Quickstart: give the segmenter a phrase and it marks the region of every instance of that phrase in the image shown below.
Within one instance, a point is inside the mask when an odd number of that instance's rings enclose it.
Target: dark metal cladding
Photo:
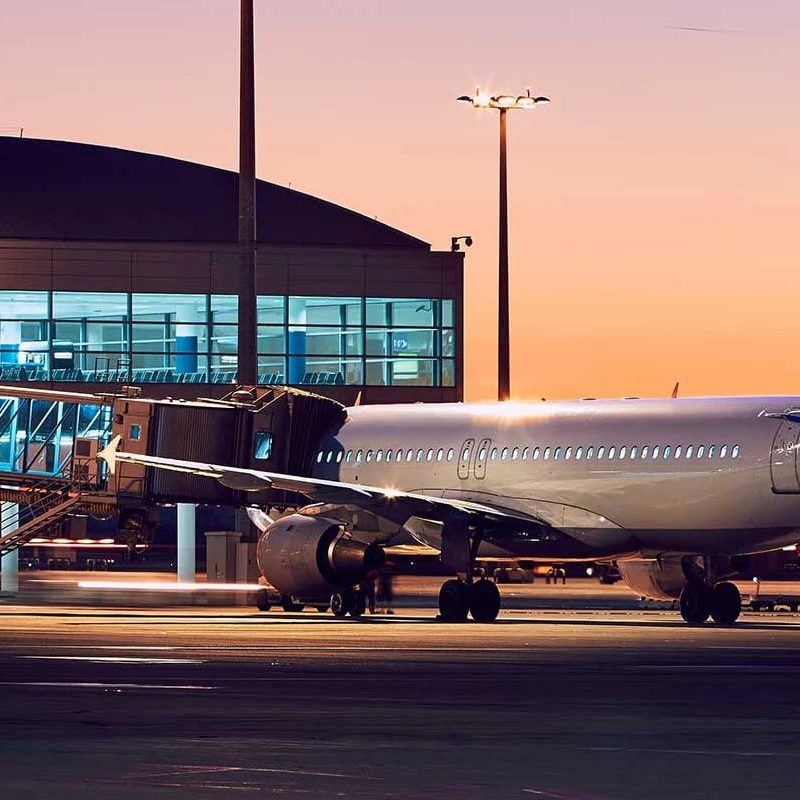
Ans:
[[[237,465],[236,450],[239,411],[236,407],[205,406],[182,404],[156,403],[154,410],[155,434],[152,443],[152,454],[161,457],[226,465]],[[234,505],[240,493],[225,487],[212,478],[154,469],[148,469],[148,499],[159,501],[168,501],[192,498],[194,502]]]

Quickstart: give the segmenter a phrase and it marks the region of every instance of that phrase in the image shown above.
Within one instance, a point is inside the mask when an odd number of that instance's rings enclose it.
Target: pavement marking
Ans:
[[[729,751],[707,750],[671,749],[649,748],[638,748],[604,747],[599,746],[595,747],[586,747],[578,748],[584,751],[601,752],[651,753],[683,755],[690,755],[738,757],[774,757],[783,755],[788,756],[795,757],[797,753],[784,753],[760,751]]]
[[[351,773],[326,772],[296,769],[236,766],[225,766],[221,765],[209,766],[176,764],[170,765],[163,765],[156,764],[147,766],[172,768],[167,771],[148,773],[138,776],[142,778],[163,777],[173,775],[189,776],[199,774],[225,772],[303,775],[314,777],[325,777],[368,780],[365,776]],[[137,776],[127,776],[129,779]]]
[[[131,689],[160,690],[168,690],[209,691],[217,689],[217,686],[193,685],[144,684],[136,683],[114,683],[92,682],[75,682],[33,681],[26,682],[18,681],[0,681],[0,686],[14,686],[60,688],[73,688]]]
[[[203,660],[195,659],[173,658],[160,658],[116,656],[78,656],[56,655],[51,656],[43,655],[21,655],[15,657],[20,659],[41,660],[70,661],[74,661],[94,663],[118,663],[157,664],[161,665],[168,664],[202,664],[207,663]]]

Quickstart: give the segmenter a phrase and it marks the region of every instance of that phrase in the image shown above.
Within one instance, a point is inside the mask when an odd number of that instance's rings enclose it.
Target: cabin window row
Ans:
[[[493,461],[554,460],[576,460],[691,459],[740,458],[740,444],[704,445],[632,445],[567,446],[503,447],[481,448],[477,454],[477,462]],[[452,462],[455,458],[455,451],[453,447],[446,448],[432,448],[364,449],[341,451],[320,451],[317,455],[317,463],[351,463]],[[465,448],[460,459],[468,463],[472,456],[471,448]]]

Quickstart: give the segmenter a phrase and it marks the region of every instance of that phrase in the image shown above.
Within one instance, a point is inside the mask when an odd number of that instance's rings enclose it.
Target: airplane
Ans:
[[[742,596],[730,578],[745,567],[747,555],[796,544],[800,537],[800,475],[797,458],[800,429],[800,396],[768,396],[480,403],[355,406],[347,409],[347,420],[322,438],[311,475],[292,475],[128,453],[117,436],[99,455],[113,472],[119,461],[211,477],[232,488],[254,492],[268,487],[302,494],[310,503],[291,515],[273,521],[259,508],[250,508],[251,518],[263,532],[256,553],[263,577],[284,594],[314,603],[329,602],[335,616],[364,613],[358,583],[381,566],[384,546],[410,540],[439,550],[442,564],[457,576],[442,585],[437,603],[441,620],[492,622],[499,614],[501,597],[493,581],[477,575],[476,560],[483,558],[559,563],[574,561],[616,562],[624,583],[639,595],[657,599],[678,599],[685,622],[731,624],[739,617]]]

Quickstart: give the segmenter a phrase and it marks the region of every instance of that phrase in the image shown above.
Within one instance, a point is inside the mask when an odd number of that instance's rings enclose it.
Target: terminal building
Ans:
[[[113,392],[125,385],[140,386],[144,397],[218,397],[227,393],[237,377],[237,173],[169,158],[101,146],[0,136],[0,383],[85,393]],[[449,402],[463,399],[463,254],[433,251],[429,244],[375,220],[323,200],[260,180],[256,196],[259,384],[301,386],[349,405],[360,395],[361,402]]]

